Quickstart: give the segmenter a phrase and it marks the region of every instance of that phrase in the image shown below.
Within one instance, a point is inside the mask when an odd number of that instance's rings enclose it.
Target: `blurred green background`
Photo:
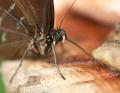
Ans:
[[[2,62],[0,60],[0,93],[6,93],[5,86],[3,81],[3,77],[1,71]]]

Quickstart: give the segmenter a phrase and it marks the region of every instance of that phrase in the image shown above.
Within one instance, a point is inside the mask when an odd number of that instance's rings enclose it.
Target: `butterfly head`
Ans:
[[[55,32],[53,36],[53,44],[55,45],[60,42],[64,42],[65,41],[67,37],[66,33],[63,29],[59,29],[56,31]]]

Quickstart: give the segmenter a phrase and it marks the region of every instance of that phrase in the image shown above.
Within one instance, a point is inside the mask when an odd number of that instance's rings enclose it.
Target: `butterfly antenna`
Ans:
[[[29,51],[29,49],[26,49],[22,57],[19,65],[18,66],[16,70],[12,76],[10,80],[10,83],[12,83],[14,78],[17,74],[19,70],[22,65],[23,61],[25,57]]]
[[[62,25],[65,18],[70,12],[73,7],[74,3],[75,5],[76,0],[74,0],[71,6],[68,10],[60,21],[59,24],[58,28],[57,26],[58,29],[61,28]]]
[[[65,78],[62,73],[58,65],[56,55],[55,49],[54,45],[52,45],[52,49],[54,58],[55,66],[56,66],[59,73],[62,79],[65,80]]]
[[[73,41],[69,39],[66,39],[66,40],[76,46],[80,49],[87,55],[92,58],[93,61],[96,61],[96,59],[89,53],[83,48],[79,45]]]

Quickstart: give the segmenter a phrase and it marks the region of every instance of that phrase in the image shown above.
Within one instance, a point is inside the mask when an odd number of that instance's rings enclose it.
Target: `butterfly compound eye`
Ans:
[[[54,34],[53,38],[54,36],[53,41],[55,41],[56,43],[60,42],[64,42],[65,41],[67,37],[66,32],[62,29],[58,29]]]

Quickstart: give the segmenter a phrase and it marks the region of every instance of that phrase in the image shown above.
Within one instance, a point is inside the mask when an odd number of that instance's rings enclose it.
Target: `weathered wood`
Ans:
[[[56,68],[52,67],[55,65],[52,65],[43,61],[36,61],[25,60],[24,64],[23,65],[15,78],[12,84],[9,83],[10,78],[18,64],[17,62],[7,62],[3,64],[2,69],[3,74],[5,83],[9,93],[97,93],[119,93],[120,91],[120,80],[117,73],[110,72],[110,70],[100,66],[90,61],[83,62],[81,61],[76,62],[72,63],[68,63],[60,64],[60,67],[64,76],[66,77],[66,80],[63,80],[59,75],[56,69]]]
[[[96,59],[100,61],[101,64],[104,64],[111,68],[112,70],[116,70],[120,71],[120,25],[118,25],[120,24],[116,25],[116,27],[108,36],[107,40],[99,47],[95,50],[93,51],[93,55]]]
[[[100,61],[101,64],[104,64],[111,68],[112,70],[116,70],[120,71],[120,42],[118,43],[117,44],[118,41],[115,42],[115,41],[111,42],[108,43],[108,42],[105,43],[94,51],[93,54],[93,55],[96,59]]]

